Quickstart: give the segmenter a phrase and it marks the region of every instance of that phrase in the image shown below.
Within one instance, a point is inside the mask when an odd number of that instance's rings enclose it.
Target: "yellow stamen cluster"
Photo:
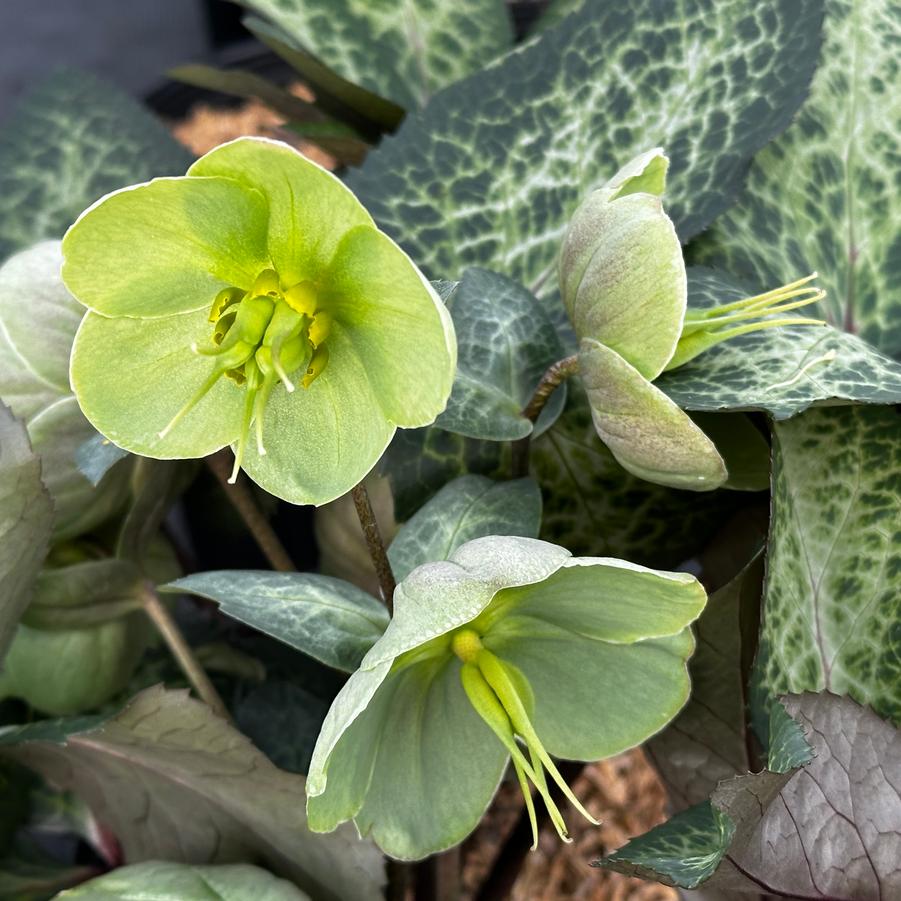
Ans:
[[[247,389],[242,426],[235,453],[235,463],[230,481],[234,482],[241,465],[251,427],[254,426],[258,453],[264,456],[263,421],[267,401],[279,380],[289,394],[295,390],[294,373],[305,370],[300,382],[305,389],[322,373],[328,363],[328,350],[325,343],[332,325],[331,315],[321,308],[315,285],[308,281],[284,288],[275,270],[267,269],[259,274],[249,290],[229,286],[218,293],[212,303],[209,320],[213,327],[211,345],[203,347],[193,344],[194,353],[215,358],[214,369],[195,394],[160,433],[161,438],[173,429],[209,391],[223,375]]]
[[[517,668],[503,661],[484,646],[481,635],[473,628],[462,628],[451,637],[451,649],[462,662],[461,681],[470,703],[509,752],[525,800],[533,834],[533,850],[537,846],[538,836],[537,821],[529,782],[533,784],[544,801],[557,832],[564,841],[571,842],[561,813],[549,791],[545,771],[579,812],[593,824],[599,825],[574,795],[545,749],[532,724],[530,712],[534,702],[529,684]],[[519,745],[524,745],[528,755],[528,760]]]

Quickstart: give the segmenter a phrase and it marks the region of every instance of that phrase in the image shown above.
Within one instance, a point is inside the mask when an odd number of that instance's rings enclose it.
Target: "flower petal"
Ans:
[[[485,641],[497,656],[518,666],[531,685],[535,698],[533,725],[548,751],[556,757],[581,760],[595,760],[611,756],[637,745],[666,725],[680,710],[689,696],[690,684],[686,663],[695,646],[690,628],[672,636],[628,644],[616,644],[590,639],[536,620],[527,637],[507,635]]]
[[[104,315],[152,318],[209,308],[218,290],[230,284],[248,289],[259,271],[269,265],[266,247],[267,207],[261,194],[227,178],[163,178],[112,192],[82,213],[63,238],[63,278],[68,288],[82,304]]]
[[[691,418],[616,352],[592,339],[583,339],[580,348],[580,375],[590,402],[593,421],[598,434],[623,467],[640,478],[671,487],[700,491],[712,490],[723,484],[727,476],[725,465],[715,446]]]
[[[698,581],[688,573],[658,571],[613,558],[571,558],[557,571],[541,582],[521,587],[504,589],[492,602],[490,615],[494,623],[491,629],[492,640],[504,633],[528,635],[534,619],[568,630],[584,637],[615,643],[628,643],[676,634],[684,629],[700,615],[706,603],[706,593]]]
[[[475,828],[493,796],[507,763],[507,752],[472,707],[460,682],[460,662],[448,656],[410,667],[390,677],[391,702],[380,704],[380,732],[375,743],[377,751],[371,763],[371,776],[363,804],[354,818],[361,835],[370,837],[390,856],[400,859],[419,859],[458,843]],[[353,737],[349,731],[342,742],[349,746]],[[359,754],[359,742],[354,740],[352,751]]]
[[[451,316],[438,296],[409,258],[389,237],[374,228],[357,227],[346,234],[339,245],[325,279],[326,302],[345,327],[364,365],[385,415],[400,427],[417,427],[430,424],[445,408],[452,389],[456,363],[456,341]]]
[[[578,337],[593,339],[613,349],[650,380],[660,374],[673,355],[681,333],[687,302],[687,282],[681,247],[676,231],[660,200],[668,160],[659,149],[643,154],[623,167],[607,184],[590,195],[573,216],[560,256],[561,293]]]
[[[335,176],[285,143],[257,137],[244,137],[217,147],[196,161],[189,170],[189,176],[218,176],[233,179],[246,186],[257,189],[267,198],[269,210],[268,243],[272,263],[286,286],[306,279],[318,281],[320,274],[330,261],[340,240],[347,231],[357,225],[374,225],[371,217],[349,189]]]
[[[207,309],[158,319],[109,318],[90,312],[86,315],[75,338],[70,371],[71,383],[83,412],[95,428],[116,445],[131,452],[161,459],[177,459],[203,457],[234,441],[240,429],[243,392],[227,378],[220,378],[200,402],[162,439],[159,434],[208,377],[215,365],[213,358],[193,353],[190,344],[208,339],[209,327]]]
[[[248,475],[268,492],[293,504],[324,504],[344,494],[360,482],[376,463],[394,435],[395,427],[387,421],[356,351],[340,323],[336,323],[328,339],[329,360],[325,370],[308,388],[299,388],[289,395],[281,385],[276,385],[265,411],[263,434],[267,454],[261,457],[251,441],[247,449],[243,466]]]

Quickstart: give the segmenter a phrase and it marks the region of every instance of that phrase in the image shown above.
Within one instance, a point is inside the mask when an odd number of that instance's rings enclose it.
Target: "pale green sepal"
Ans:
[[[687,573],[659,571],[617,559],[584,557],[567,559],[558,570],[540,582],[520,587],[507,588],[497,594],[490,607],[474,624],[476,628],[490,628],[492,637],[521,635],[527,641],[536,620],[567,630],[579,636],[605,642],[623,644],[673,635],[683,630],[700,615],[706,603],[706,593],[695,577]]]
[[[278,878],[266,870],[247,864],[227,864],[200,866],[177,862],[153,860],[121,867],[57,895],[61,901],[149,901],[148,890],[152,892],[153,901],[280,901],[310,901],[309,896],[285,879]]]
[[[590,402],[593,421],[598,434],[623,467],[640,478],[670,487],[707,492],[721,486],[727,478],[726,467],[715,446],[684,412],[616,352],[591,339],[583,339],[580,348],[580,375]]]
[[[372,778],[363,804],[355,819],[358,829],[392,857],[405,860],[416,860],[459,843],[476,827],[495,793],[506,766],[507,752],[470,704],[460,680],[460,662],[454,658],[427,661],[399,672],[391,703],[385,712]]]
[[[687,282],[679,239],[658,195],[665,177],[666,159],[660,151],[652,151],[632,161],[605,186],[591,194],[576,212],[566,233],[559,264],[561,294],[578,338],[591,338],[617,351],[648,379],[653,379],[666,367],[678,343],[687,304]]]
[[[395,427],[385,419],[368,373],[343,325],[336,322],[328,339],[329,364],[309,388],[299,388],[289,395],[281,385],[275,386],[266,408],[263,436],[266,454],[261,456],[252,441],[247,448],[242,466],[249,477],[268,492],[293,504],[324,504],[344,494],[360,482],[376,463],[394,435]]]
[[[365,659],[359,670],[346,682],[334,700],[322,725],[311,759],[306,785],[308,808],[311,812],[310,827],[316,831],[331,831],[341,822],[354,815],[365,792],[365,784],[359,794],[359,802],[354,809],[350,800],[352,810],[348,814],[343,806],[341,811],[335,810],[333,819],[326,806],[318,805],[313,817],[311,801],[326,791],[328,771],[332,754],[341,739],[359,717],[367,711],[376,693],[387,677],[393,662],[391,658],[368,668]],[[362,752],[359,761],[351,759],[346,762],[355,768],[364,764]],[[360,747],[375,749],[373,743],[368,741]],[[373,713],[373,720],[377,722],[377,718]],[[364,783],[368,785],[368,775]]]
[[[637,192],[660,196],[664,193],[669,165],[669,159],[661,146],[641,153],[625,164],[621,168],[600,190],[606,192],[611,200]]]
[[[385,633],[368,653],[362,664],[364,668],[395,658],[476,618],[489,604],[499,590],[512,586],[525,585],[541,581],[560,568],[570,556],[568,550],[540,540],[511,536],[491,536],[472,540],[459,548],[445,561],[425,564],[417,568],[397,587],[394,597],[395,614]]]
[[[234,180],[223,178],[189,178],[185,176],[161,179],[121,189],[105,196],[82,213],[63,238],[63,280],[74,296],[88,308],[107,316],[162,317],[207,308],[220,289],[233,285],[248,289],[259,272],[269,265],[266,243],[267,208],[263,195]]]
[[[413,428],[431,424],[444,409],[452,389],[456,365],[456,338],[450,314],[433,288],[403,251],[387,236],[373,227],[357,226],[346,233],[338,245],[325,278],[327,288],[322,300],[324,307],[342,323],[366,373],[385,416],[400,427]]]
[[[206,309],[158,319],[109,318],[90,312],[85,316],[74,341],[70,373],[71,383],[84,414],[97,430],[119,447],[131,452],[160,459],[177,459],[207,456],[233,441],[239,433],[244,392],[227,378],[220,378],[192,410],[162,439],[159,434],[215,368],[215,359],[192,352],[191,343],[206,340],[209,332],[208,314]]]
[[[627,644],[617,644],[581,637],[568,630],[535,621],[527,639],[500,636],[489,645],[496,655],[518,667],[533,688],[535,699],[533,726],[550,754],[564,759],[596,760],[612,756],[637,745],[664,727],[685,704],[691,687],[686,664],[694,649],[694,639],[689,627],[675,635]],[[594,678],[586,678],[586,673],[603,674]],[[596,723],[597,728],[586,728],[585,723]]]
[[[225,177],[262,193],[268,204],[268,252],[271,262],[286,286],[308,279],[316,281],[331,259],[343,235],[355,225],[374,225],[372,218],[353,194],[338,178],[285,143],[261,137],[242,137],[213,149],[194,163],[188,171],[190,177],[206,176]]]

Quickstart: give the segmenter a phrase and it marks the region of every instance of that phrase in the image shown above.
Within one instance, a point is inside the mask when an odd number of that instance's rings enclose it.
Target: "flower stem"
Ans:
[[[207,464],[222,486],[228,498],[241,517],[273,569],[283,572],[294,572],[296,568],[280,540],[257,504],[242,477],[233,483],[229,482],[232,468],[226,448],[206,458]]]
[[[198,661],[175,621],[151,584],[147,582],[141,591],[141,601],[145,611],[158,630],[181,669],[198,696],[217,714],[230,722],[230,715],[225,705],[208,676]]]
[[[578,354],[574,354],[556,362],[549,367],[541,378],[531,398],[522,411],[522,415],[532,423],[535,423],[553,392],[567,379],[578,372],[579,364]],[[531,435],[513,442],[513,454],[512,469],[515,478],[526,477],[529,473]]]
[[[389,612],[393,614],[393,597],[396,584],[391,566],[366,487],[360,482],[351,492],[354,504],[377,576],[383,600]]]

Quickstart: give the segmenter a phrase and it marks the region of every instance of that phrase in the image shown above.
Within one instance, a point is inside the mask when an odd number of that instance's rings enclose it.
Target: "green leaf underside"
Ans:
[[[886,407],[851,407],[809,411],[796,419],[774,425],[773,508],[759,657],[756,666],[752,704],[756,728],[765,733],[767,698],[789,692],[826,690],[849,695],[896,724],[901,723],[901,649],[897,627],[901,606],[896,587],[901,551],[901,425],[896,410]]]
[[[458,365],[453,390],[446,409],[437,420],[435,426],[473,438],[503,441],[525,437],[533,431],[532,424],[520,414],[547,368],[565,355],[559,336],[543,307],[529,291],[506,277],[483,269],[474,268],[467,271],[447,302],[454,324],[458,342]],[[553,423],[565,404],[566,389],[562,386],[552,394],[537,424],[538,433]]]
[[[754,159],[746,189],[737,204],[715,223],[694,254],[698,260],[748,277],[762,289],[816,269],[827,296],[819,307],[836,327],[853,330],[891,356],[901,355],[901,319],[897,290],[901,260],[898,243],[899,211],[895,178],[901,99],[893,86],[897,78],[898,17],[895,5],[877,0],[829,0],[823,54],[807,100],[792,125]]]
[[[289,36],[293,43],[309,52],[344,78],[411,110],[422,107],[437,90],[464,77],[507,49],[512,43],[511,25],[502,0],[459,0],[451,5],[437,0],[406,0],[399,9],[395,0],[239,0],[240,4],[270,20]]]
[[[473,539],[490,535],[518,535],[531,538],[538,538],[541,516],[541,495],[537,484],[529,478],[497,483],[479,475],[465,475],[447,484],[409,520],[400,529],[389,547],[388,554],[396,580],[401,581],[416,567],[425,563],[446,559],[461,545]]]
[[[128,456],[127,452],[117,446],[101,435],[96,433],[80,445],[76,452],[75,459],[79,470],[95,487],[114,464]]]
[[[435,96],[424,113],[409,117],[395,137],[387,138],[348,181],[378,222],[399,239],[428,274],[457,273],[474,264],[496,269],[528,286],[553,264],[565,224],[586,193],[615,172],[623,161],[650,147],[663,145],[673,159],[666,204],[684,240],[707,225],[726,206],[741,184],[747,159],[785,126],[802,99],[817,56],[822,4],[813,1],[750,7],[739,0],[710,5],[687,0],[662,8],[651,0],[626,5],[587,0],[582,9],[533,42]]]
[[[79,535],[109,517],[122,503],[127,487],[127,467],[121,468],[97,487],[80,472],[75,459],[79,447],[96,434],[80,411],[69,386],[69,359],[73,339],[84,311],[65,288],[60,277],[61,258],[58,241],[46,241],[14,255],[0,269],[0,397],[26,425],[33,448],[41,460],[41,477],[53,500],[55,511],[53,539],[59,540]]]
[[[634,475],[671,487],[700,491],[712,490],[723,484],[727,477],[725,464],[711,441],[680,408],[617,353],[594,340],[585,338],[581,342],[579,356],[580,376],[588,397],[595,426],[601,438],[622,466]]]
[[[828,327],[798,326],[772,328],[736,337],[715,346],[677,369],[663,375],[654,383],[683,409],[715,412],[721,410],[763,410],[779,420],[789,418],[813,405],[844,403],[888,404],[901,402],[901,365],[884,356],[859,338]],[[726,303],[755,293],[727,276],[702,268],[689,269],[689,309],[705,309],[717,303]],[[777,282],[769,282],[766,287],[771,289]]]
[[[263,869],[245,864],[210,866],[191,866],[186,864],[161,861],[151,861],[122,867],[61,894],[59,899],[77,899],[81,901],[102,901],[107,898],[117,901],[148,901],[147,887],[152,887],[153,901],[246,901],[252,897],[256,901],[309,901],[309,896],[285,880],[279,879]]]
[[[18,621],[31,599],[33,583],[44,560],[53,521],[53,511],[51,499],[41,480],[41,466],[30,445],[24,425],[0,403],[0,535],[0,579],[3,589],[0,599],[0,662],[7,652]]]
[[[770,483],[770,446],[765,436],[748,415],[741,413],[724,413],[692,412],[689,417],[715,445],[726,466],[728,478],[722,487],[742,491],[767,491]]]
[[[263,632],[339,670],[353,673],[371,646],[383,633],[389,619],[386,608],[372,596],[350,584],[334,578],[310,573],[298,574],[248,571],[215,571],[187,576],[164,587],[165,591],[193,593],[217,602],[222,612]]]
[[[614,556],[657,567],[671,567],[698,552],[717,525],[720,518],[734,502],[734,496],[724,492],[700,493],[670,489],[638,478],[623,470],[598,436],[592,421],[586,395],[578,380],[571,381],[566,410],[551,429],[535,441],[532,451],[533,470],[541,485],[543,494],[542,538],[567,547],[577,554]],[[670,528],[667,524],[675,520],[681,524],[679,529]]]
[[[83,209],[109,191],[153,177],[182,174],[191,161],[190,154],[173,140],[168,131],[126,94],[84,72],[62,71],[52,75],[26,97],[0,133],[0,258],[43,239],[59,237]]]
[[[374,901],[381,897],[382,863],[374,849],[353,839],[346,831],[332,836],[313,836],[305,828],[302,806],[304,779],[278,771],[248,740],[205,706],[180,691],[167,692],[158,686],[140,693],[118,715],[87,720],[61,720],[0,732],[3,754],[21,762],[63,788],[76,792],[119,839],[127,861],[165,860],[209,864],[256,860],[320,899]]]

